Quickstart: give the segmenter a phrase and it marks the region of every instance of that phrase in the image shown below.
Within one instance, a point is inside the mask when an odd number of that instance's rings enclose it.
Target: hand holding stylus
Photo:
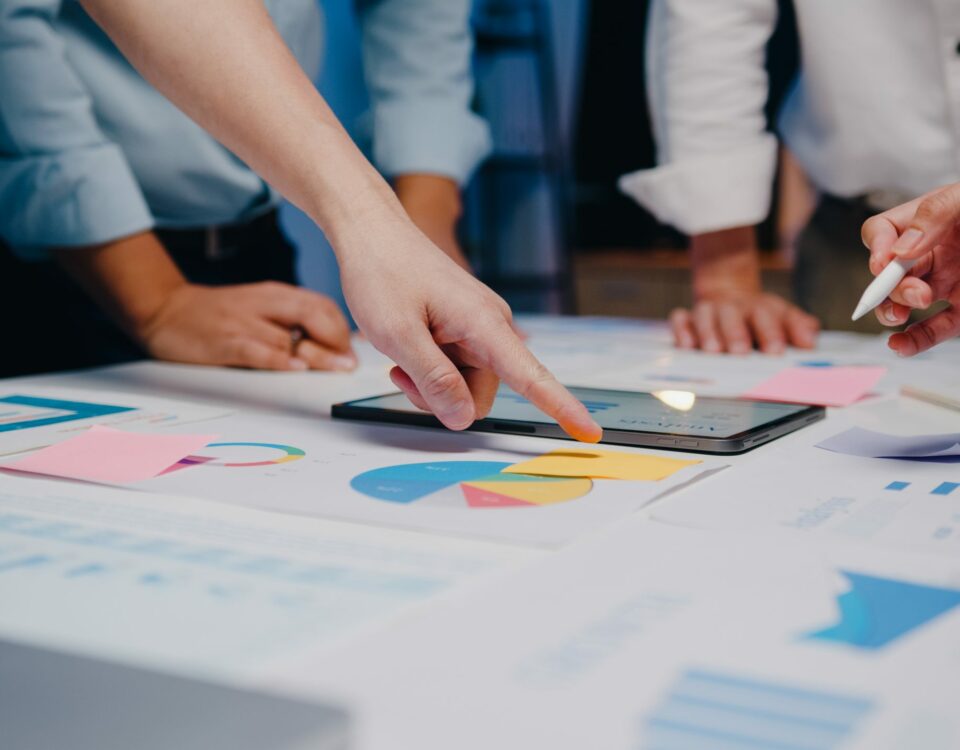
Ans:
[[[960,245],[960,183],[940,189],[894,208],[868,220],[863,226],[862,235],[864,243],[871,251],[870,265],[872,273],[888,278],[901,275],[901,280],[887,292],[888,296],[876,309],[877,318],[886,326],[899,326],[906,323],[913,309],[926,309],[937,301],[948,301],[951,306],[889,338],[889,347],[902,356],[912,356],[960,334]]]

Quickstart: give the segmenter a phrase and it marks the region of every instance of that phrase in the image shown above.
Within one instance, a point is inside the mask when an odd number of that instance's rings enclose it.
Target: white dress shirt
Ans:
[[[843,198],[883,191],[915,196],[947,183],[960,181],[960,0],[795,0],[804,69],[780,113],[779,131],[818,189]],[[764,67],[765,46],[776,24],[777,0],[654,0],[649,26],[648,55],[649,95],[658,149],[658,167],[622,176],[619,187],[660,219],[691,235],[758,223],[768,214],[776,158],[776,137],[765,131],[764,108],[769,89]]]

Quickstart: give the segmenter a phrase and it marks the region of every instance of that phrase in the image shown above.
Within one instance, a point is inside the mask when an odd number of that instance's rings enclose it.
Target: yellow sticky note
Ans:
[[[699,460],[683,460],[643,454],[577,448],[568,450],[557,450],[534,459],[513,465],[503,470],[503,473],[512,473],[559,477],[583,477],[603,479],[658,481],[669,477],[687,466],[698,464]]]

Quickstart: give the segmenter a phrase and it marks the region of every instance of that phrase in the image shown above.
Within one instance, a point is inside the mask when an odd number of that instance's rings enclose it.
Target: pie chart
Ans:
[[[509,467],[510,463],[483,461],[445,461],[399,465],[375,469],[356,476],[351,482],[351,488],[368,497],[396,504],[456,508],[538,507],[571,501],[586,495],[592,489],[592,480],[584,478],[560,478],[518,474],[501,474],[502,470]]]

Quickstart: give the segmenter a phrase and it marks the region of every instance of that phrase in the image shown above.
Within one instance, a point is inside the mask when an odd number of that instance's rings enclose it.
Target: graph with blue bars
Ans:
[[[272,584],[294,584],[299,586],[404,597],[417,597],[438,591],[446,585],[443,579],[376,571],[366,571],[344,565],[307,563],[303,561],[184,541],[63,521],[48,520],[17,513],[0,513],[0,583],[12,576],[32,571],[46,571],[63,579],[79,581],[85,579],[124,576],[125,583],[141,586],[192,585],[191,578],[209,580],[208,575],[220,572]],[[60,544],[56,552],[8,547],[2,542],[17,537]]]
[[[874,708],[873,701],[866,697],[827,691],[709,671],[693,670],[684,673],[663,698],[657,708],[644,719],[641,750],[832,750],[839,747],[855,733]]]
[[[939,496],[949,496],[960,486],[960,482],[944,481],[929,489],[928,494]],[[884,487],[885,491],[900,492],[907,490],[911,487],[911,482],[898,480],[891,482]]]

